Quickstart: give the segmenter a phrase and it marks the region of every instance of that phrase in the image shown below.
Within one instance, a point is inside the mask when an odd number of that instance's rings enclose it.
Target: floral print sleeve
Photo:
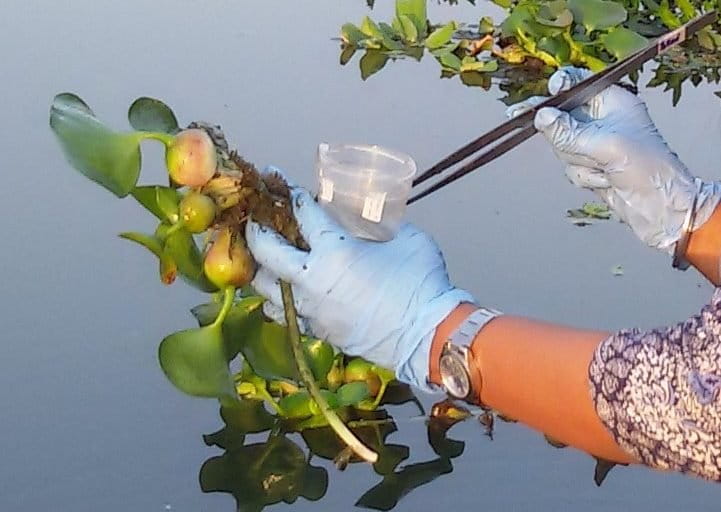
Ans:
[[[642,462],[652,467],[688,473],[721,482],[721,288],[716,290],[711,301],[698,315],[669,328],[642,331],[636,329],[617,332],[599,345],[589,368],[590,386],[597,413],[619,445]]]

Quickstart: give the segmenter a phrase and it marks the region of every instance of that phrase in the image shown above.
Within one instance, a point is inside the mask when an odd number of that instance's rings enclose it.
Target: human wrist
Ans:
[[[403,329],[401,337],[396,344],[395,370],[397,379],[427,392],[438,391],[431,386],[429,379],[429,363],[432,344],[438,327],[453,312],[462,304],[474,304],[474,299],[471,294],[461,289],[452,288],[424,304]]]
[[[438,325],[432,337],[429,355],[429,380],[432,384],[441,385],[441,378],[439,368],[439,362],[443,346],[450,336],[468,316],[479,308],[476,304],[466,302],[459,305]]]

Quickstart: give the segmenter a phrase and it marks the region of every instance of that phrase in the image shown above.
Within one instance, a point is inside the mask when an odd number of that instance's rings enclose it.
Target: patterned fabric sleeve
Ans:
[[[648,331],[626,330],[616,333],[600,344],[589,367],[590,386],[597,413],[619,445],[642,462],[652,467],[689,473],[711,480],[721,481],[721,288],[716,290],[710,303],[697,315],[673,327]]]

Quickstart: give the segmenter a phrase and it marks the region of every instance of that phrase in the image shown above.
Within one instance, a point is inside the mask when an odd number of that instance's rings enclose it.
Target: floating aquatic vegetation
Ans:
[[[658,4],[655,0],[493,0],[496,4],[504,8],[508,15],[497,23],[487,16],[474,23],[452,21],[437,24],[426,20],[426,0],[398,0],[395,17],[388,23],[372,21],[367,15],[358,26],[348,22],[341,29],[341,65],[347,65],[358,51],[364,52],[359,64],[363,81],[378,72],[390,61],[408,58],[419,60],[429,54],[438,61],[443,79],[458,76],[462,84],[489,89],[493,79],[509,94],[502,100],[508,104],[530,96],[529,91],[546,93],[543,87],[548,76],[559,66],[572,65],[598,71],[646,46],[649,40],[680,26],[703,11],[717,7],[714,0],[664,0]],[[719,82],[719,51],[721,38],[717,25],[703,28],[686,45],[658,58],[654,77],[648,85],[654,87],[663,85],[674,93],[672,99],[674,106],[679,102],[683,83],[688,79],[695,86],[704,81]],[[509,76],[519,76],[528,75],[524,80],[508,80]],[[635,72],[630,77],[635,84],[639,74]]]

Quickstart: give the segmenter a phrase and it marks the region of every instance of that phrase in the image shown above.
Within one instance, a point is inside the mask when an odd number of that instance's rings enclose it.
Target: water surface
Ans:
[[[234,510],[229,495],[202,493],[197,481],[200,465],[219,452],[204,445],[200,436],[221,426],[215,403],[181,396],[165,379],[156,362],[157,343],[168,333],[194,323],[187,310],[204,299],[182,283],[168,289],[158,284],[155,264],[147,254],[114,235],[123,230],[152,230],[152,219],[130,200],[119,201],[72,171],[63,161],[46,122],[52,95],[65,90],[79,93],[103,119],[124,127],[127,105],[141,94],[160,97],[173,106],[183,122],[201,118],[220,123],[243,155],[260,165],[272,163],[284,168],[300,183],[312,187],[315,146],[321,141],[358,141],[383,144],[413,154],[422,168],[504,118],[499,92],[462,87],[457,80],[438,80],[439,66],[432,60],[395,62],[363,83],[354,64],[338,66],[338,44],[330,40],[344,21],[358,21],[368,11],[361,0],[259,1],[128,0],[124,2],[9,0],[0,7],[1,85],[5,131],[0,143],[4,181],[0,201],[7,230],[0,265],[4,333],[0,361],[0,454],[0,511]],[[612,329],[631,326],[647,327],[678,321],[699,309],[712,291],[697,273],[671,271],[669,258],[646,249],[622,226],[612,222],[581,229],[571,225],[562,213],[592,197],[568,185],[549,147],[535,138],[493,164],[411,208],[408,216],[431,232],[444,249],[453,280],[486,304],[503,310],[581,326]],[[395,510],[473,509],[526,511],[551,510],[715,510],[721,495],[720,487],[694,479],[636,468],[615,469],[600,489],[592,481],[594,461],[578,452],[550,448],[538,434],[518,425],[500,425],[492,442],[474,421],[454,427],[452,437],[466,441],[465,453],[454,461],[454,472],[406,496]],[[676,110],[660,90],[641,90],[659,127],[694,173],[718,177],[721,106],[710,85],[686,91]],[[328,492],[319,504],[298,500],[292,510],[346,510],[380,478],[359,463],[340,474],[327,465],[331,477]],[[411,462],[432,458],[421,422],[400,422],[394,441],[412,446]],[[491,6],[430,6],[431,18],[472,20],[497,10]],[[147,147],[145,182],[159,182],[163,173],[157,148]],[[387,19],[391,7],[379,4],[373,16]],[[609,269],[623,264],[625,275],[615,278]],[[396,417],[411,416],[413,409],[399,409]]]

